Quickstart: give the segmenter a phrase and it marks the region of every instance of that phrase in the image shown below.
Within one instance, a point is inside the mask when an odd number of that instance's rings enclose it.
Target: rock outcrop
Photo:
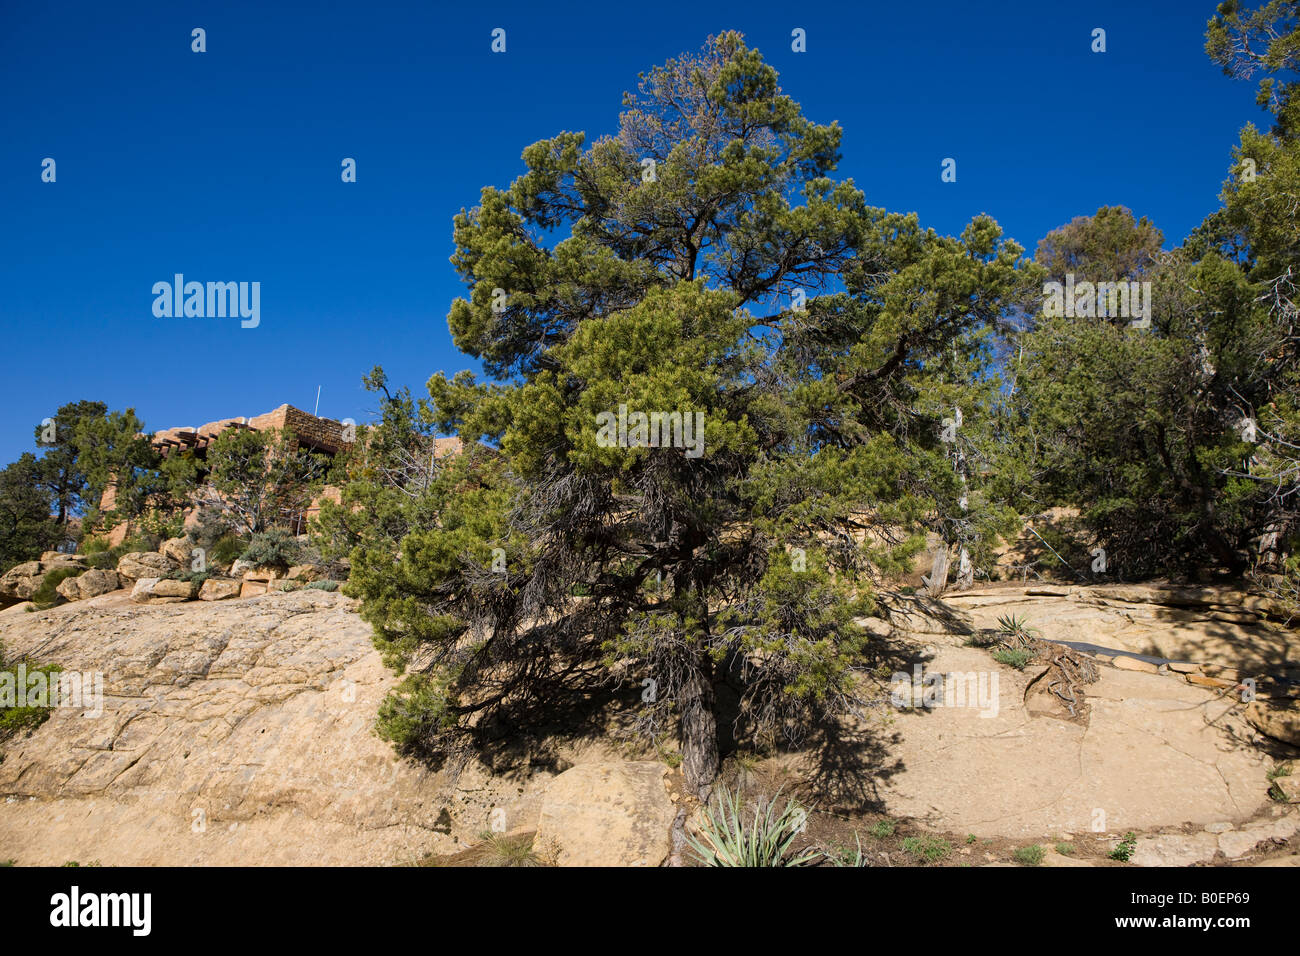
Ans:
[[[133,602],[144,604],[158,604],[181,603],[191,600],[195,597],[196,589],[195,585],[188,581],[175,580],[163,578],[142,578],[134,583],[130,598]]]
[[[80,710],[60,708],[29,738],[8,741],[0,768],[0,846],[21,864],[57,865],[72,858],[124,865],[243,865],[374,864],[412,861],[434,848],[454,849],[488,827],[488,807],[472,802],[439,819],[450,802],[436,776],[398,760],[372,729],[379,700],[394,680],[371,645],[369,630],[340,595],[308,591],[247,601],[155,606],[131,604],[121,592],[41,612],[0,617],[0,640],[15,655],[39,650],[40,660],[85,673],[103,673],[103,715],[85,718]]]
[[[68,601],[85,600],[118,590],[121,586],[118,574],[115,570],[92,569],[74,577],[64,578],[55,590]]]
[[[120,558],[117,567],[117,572],[123,581],[123,585],[129,587],[142,578],[159,578],[182,567],[177,562],[162,554],[154,552],[129,552]]]
[[[1281,700],[1257,699],[1246,708],[1245,715],[1247,720],[1258,730],[1269,737],[1300,749],[1300,700]]]
[[[239,597],[241,590],[241,582],[235,580],[211,578],[203,582],[198,595],[199,600],[208,601],[225,600]]]
[[[31,561],[18,564],[0,576],[0,598],[7,602],[28,601],[40,586],[44,572],[40,561]]]
[[[16,609],[0,614],[0,640],[10,653],[103,679],[102,713],[60,707],[28,737],[7,741],[0,767],[0,847],[22,865],[96,859],[110,865],[390,864],[461,852],[487,830],[536,831],[535,845],[566,865],[660,865],[666,860],[677,805],[665,787],[665,764],[621,758],[623,744],[597,736],[518,743],[463,766],[432,771],[399,759],[373,729],[380,701],[399,679],[386,668],[351,600],[311,588],[228,601],[216,597],[255,582],[208,579],[203,600],[184,603],[194,585],[154,573],[132,582],[148,602],[135,604],[123,590],[30,614]],[[1254,634],[1229,661],[1246,671],[1250,655],[1273,662],[1294,660],[1289,636],[1260,625],[1182,621],[1160,630],[1159,620],[1083,601],[1064,589],[1035,599],[1023,591],[972,599],[893,607],[880,635],[909,650],[927,671],[986,680],[988,693],[923,712],[881,704],[824,746],[770,759],[819,788],[818,807],[857,813],[867,806],[951,834],[1038,840],[1065,833],[1181,830],[1192,840],[1161,834],[1139,845],[1141,859],[1251,861],[1262,842],[1295,839],[1296,808],[1269,798],[1277,742],[1261,734],[1226,665],[1208,662],[1235,627]],[[991,626],[1011,606],[1051,637],[1075,633],[1135,655],[1182,649],[1201,655],[1196,673],[1102,666],[1100,679],[1086,686],[1086,719],[1061,720],[1032,706],[1034,674],[998,664],[987,650],[965,645],[970,631]],[[1229,688],[1188,683],[1184,675],[1225,680]]]
[[[0,604],[10,604],[29,600],[40,587],[49,572],[57,569],[68,568],[76,570],[84,570],[87,566],[83,557],[50,551],[43,554],[40,560],[21,563],[11,568],[0,577]]]
[[[160,545],[158,550],[160,554],[174,562],[177,567],[188,567],[192,560],[194,546],[187,537],[177,537],[165,541]]]

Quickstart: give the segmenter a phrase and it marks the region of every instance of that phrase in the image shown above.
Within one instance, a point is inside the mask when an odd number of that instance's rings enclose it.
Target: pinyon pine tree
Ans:
[[[380,729],[408,754],[446,756],[476,732],[511,731],[563,701],[580,707],[602,688],[624,688],[638,702],[637,726],[652,737],[678,734],[688,786],[705,794],[719,767],[719,689],[727,683],[740,699],[733,733],[757,741],[798,740],[859,705],[868,640],[857,620],[872,609],[872,576],[901,567],[931,527],[953,540],[996,514],[977,500],[965,501],[940,421],[963,402],[971,422],[991,395],[989,331],[1004,312],[1025,299],[1028,265],[991,220],[980,216],[957,238],[938,237],[908,217],[869,207],[853,183],[832,181],[841,130],[811,123],[778,87],[776,73],[733,32],[643,75],[613,135],[588,144],[582,133],[562,133],[523,151],[527,171],[507,189],[485,188],[477,207],[456,217],[454,262],[470,291],[448,314],[454,340],[497,380],[434,376],[422,411],[443,431],[457,430],[470,452],[444,464],[403,507],[421,516],[398,544],[381,535],[359,535],[350,586],[384,649],[411,674],[381,710]],[[377,461],[355,467],[372,486],[395,472]],[[640,430],[638,412],[669,429]],[[608,427],[621,411],[627,429]]]

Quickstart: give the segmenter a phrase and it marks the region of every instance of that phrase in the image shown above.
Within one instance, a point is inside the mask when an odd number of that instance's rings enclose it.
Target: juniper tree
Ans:
[[[51,497],[43,485],[41,463],[32,453],[22,453],[19,459],[0,470],[0,570],[7,570],[15,564],[38,558],[42,552],[57,544],[65,532],[52,515]]]
[[[871,208],[852,183],[833,181],[841,131],[812,123],[778,87],[775,71],[734,32],[644,74],[637,93],[627,95],[617,134],[588,143],[582,133],[563,133],[524,150],[525,173],[507,189],[485,188],[478,206],[455,217],[456,264],[470,291],[449,310],[452,335],[496,380],[431,378],[429,408],[438,427],[457,430],[473,451],[442,470],[418,508],[438,516],[411,530],[395,549],[374,537],[354,551],[352,584],[384,650],[413,673],[381,713],[381,728],[409,753],[441,754],[492,722],[519,724],[539,702],[590,697],[599,684],[643,688],[637,725],[652,737],[676,729],[688,785],[706,791],[718,769],[718,687],[728,682],[740,697],[736,734],[798,741],[829,718],[858,708],[873,577],[914,553],[923,524],[955,510],[960,489],[941,440],[941,420],[954,402],[985,400],[989,328],[1024,292],[1025,262],[990,219],[981,216],[958,238],[939,237],[910,218]]]
[[[321,486],[328,466],[327,458],[300,446],[291,429],[254,430],[229,427],[211,441],[207,454],[210,484],[222,497],[224,506],[246,532],[252,534],[294,522],[300,517]]]
[[[1294,134],[1295,82],[1278,82],[1295,66],[1297,4],[1276,0],[1244,15],[1234,2],[1223,3],[1207,28],[1207,52],[1231,75],[1244,78],[1264,72],[1259,101],[1277,120],[1269,133],[1245,126],[1220,195],[1222,203],[1180,248],[1160,254],[1158,230],[1124,210],[1103,209],[1051,233],[1039,247],[1045,267],[1058,275],[1073,266],[1093,281],[1140,278],[1152,283],[1154,299],[1151,329],[1129,329],[1127,318],[1112,320],[1094,316],[1048,318],[1017,344],[1024,457],[1037,463],[1041,499],[1080,506],[1083,520],[1111,554],[1111,570],[1129,576],[1217,567],[1240,573],[1252,538],[1283,539],[1295,533],[1300,497],[1300,472],[1295,278],[1300,268],[1300,154]]]

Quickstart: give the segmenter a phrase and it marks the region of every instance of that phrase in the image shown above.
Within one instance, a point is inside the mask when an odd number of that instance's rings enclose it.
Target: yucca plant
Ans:
[[[791,798],[781,812],[776,811],[780,791],[769,800],[761,800],[753,806],[753,818],[747,825],[742,816],[743,811],[740,792],[732,793],[722,785],[716,807],[707,808],[706,819],[698,838],[688,835],[687,840],[704,865],[726,867],[789,867],[806,865],[815,861],[819,855],[815,850],[792,855],[790,849],[808,814]]]
[[[1019,645],[1025,645],[1040,637],[1038,629],[1028,626],[1025,618],[1012,615],[1005,615],[998,618],[998,625],[1002,635],[1002,640],[1007,643],[1014,642]]]

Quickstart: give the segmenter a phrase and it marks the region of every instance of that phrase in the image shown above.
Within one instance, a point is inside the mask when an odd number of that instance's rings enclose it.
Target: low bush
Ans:
[[[994,659],[1000,663],[1014,668],[1021,671],[1033,660],[1034,656],[1032,652],[1012,649],[1001,649],[993,653]]]
[[[208,571],[197,572],[182,568],[177,570],[172,571],[165,575],[165,579],[191,582],[196,587],[201,587],[204,582],[214,575]]]
[[[275,530],[254,534],[240,558],[257,566],[275,566],[286,567],[300,562],[303,553],[301,545],[294,536],[285,531]]]
[[[208,561],[215,565],[228,566],[240,557],[248,547],[249,542],[239,536],[232,533],[227,533],[216,540],[208,550]]]
[[[1110,859],[1121,862],[1128,862],[1136,848],[1136,835],[1131,830],[1125,836],[1111,852],[1109,855]]]
[[[11,702],[6,695],[0,697],[0,744],[11,738],[35,729],[45,722],[50,715],[52,708],[48,706],[17,706],[16,694]],[[0,643],[0,673],[9,675],[9,679],[3,682],[9,686],[17,688],[19,661],[6,661],[4,647]],[[35,665],[27,664],[24,669],[25,677],[30,678],[33,673],[44,673],[48,682],[50,675],[60,672],[61,668],[56,665]]]
[[[1045,856],[1045,852],[1042,846],[1037,844],[1018,848],[1013,851],[1013,858],[1022,865],[1031,866],[1036,866],[1041,864]]]
[[[73,567],[60,567],[47,572],[43,577],[40,585],[33,594],[31,600],[40,610],[55,606],[62,598],[57,591],[57,587],[63,580],[83,573],[82,569]]]

